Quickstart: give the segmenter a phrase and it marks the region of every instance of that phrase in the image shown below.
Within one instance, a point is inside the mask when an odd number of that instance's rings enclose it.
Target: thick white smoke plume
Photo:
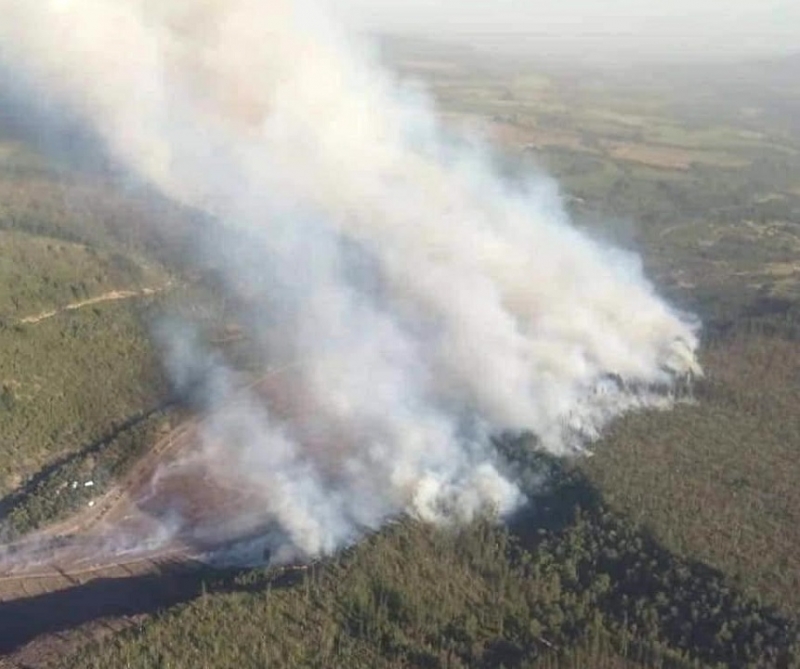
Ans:
[[[541,181],[513,189],[496,176],[478,151],[445,140],[424,100],[396,82],[310,2],[293,0],[0,0],[2,57],[43,91],[92,123],[115,157],[169,196],[218,217],[226,229],[213,248],[230,289],[252,306],[247,316],[272,367],[286,370],[268,381],[267,403],[255,391],[231,403],[232,377],[178,329],[170,329],[170,365],[177,380],[212,366],[211,415],[204,433],[206,459],[217,477],[247,489],[248,508],[278,523],[296,548],[311,554],[331,550],[404,510],[432,519],[469,517],[488,505],[506,513],[521,501],[520,492],[501,474],[487,436],[497,430],[531,430],[554,452],[579,447],[622,411],[664,400],[645,389],[697,372],[695,327],[659,299],[631,256],[597,244],[570,227],[551,187]]]

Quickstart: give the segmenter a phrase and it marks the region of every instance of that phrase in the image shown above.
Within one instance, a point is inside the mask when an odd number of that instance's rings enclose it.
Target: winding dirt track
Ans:
[[[21,318],[16,322],[19,324],[35,324],[43,321],[68,311],[72,311],[106,302],[123,300],[154,295],[163,291],[169,287],[169,283],[162,286],[153,288],[146,287],[139,290],[118,290],[110,291],[95,297],[71,303],[60,308]]]

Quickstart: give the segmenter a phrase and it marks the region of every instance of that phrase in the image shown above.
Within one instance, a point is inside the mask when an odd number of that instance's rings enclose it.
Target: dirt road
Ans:
[[[147,287],[137,290],[118,290],[110,291],[95,297],[84,300],[71,303],[60,308],[21,318],[16,322],[19,324],[35,324],[51,318],[65,312],[77,310],[106,302],[124,300],[154,295],[164,291],[171,285],[168,283],[159,287]]]

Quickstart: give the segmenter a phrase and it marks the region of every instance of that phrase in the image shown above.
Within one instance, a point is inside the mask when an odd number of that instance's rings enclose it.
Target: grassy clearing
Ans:
[[[726,168],[747,166],[748,162],[723,153],[698,150],[693,150],[672,146],[642,143],[611,141],[601,142],[610,156],[617,160],[639,163],[665,169],[688,170],[695,163],[707,164]]]
[[[688,149],[723,150],[734,150],[761,146],[765,139],[764,135],[750,131],[728,126],[710,126],[698,129],[692,129],[663,118],[660,123],[649,123],[644,130],[646,140],[655,143]]]

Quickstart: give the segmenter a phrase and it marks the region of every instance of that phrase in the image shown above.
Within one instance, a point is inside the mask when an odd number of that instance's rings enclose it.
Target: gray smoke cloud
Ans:
[[[668,395],[650,389],[698,373],[696,325],[663,302],[643,276],[637,258],[595,242],[571,228],[552,182],[533,176],[525,187],[511,186],[495,174],[482,148],[446,138],[428,101],[377,65],[368,45],[347,35],[313,2],[291,0],[0,0],[2,58],[45,94],[88,121],[119,161],[168,196],[218,218],[223,231],[206,250],[220,267],[228,290],[249,306],[244,315],[274,373],[258,389],[242,390],[234,372],[179,327],[161,328],[167,364],[178,384],[202,372],[209,416],[202,431],[202,447],[177,467],[201,464],[218,485],[235,488],[243,500],[242,526],[271,518],[293,548],[310,555],[329,552],[404,511],[432,521],[462,520],[489,508],[505,514],[522,502],[521,492],[502,472],[488,436],[500,430],[531,430],[555,454],[585,447],[611,419],[633,408],[669,405]]]

